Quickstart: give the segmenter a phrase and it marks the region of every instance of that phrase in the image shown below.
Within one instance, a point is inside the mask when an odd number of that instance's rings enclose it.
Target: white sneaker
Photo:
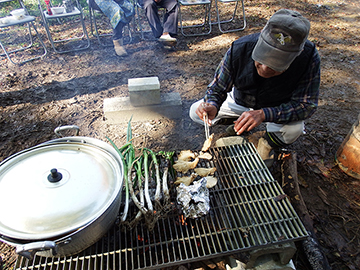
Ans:
[[[168,34],[164,35],[162,35],[158,40],[165,46],[176,46],[177,43],[177,39],[172,37]]]

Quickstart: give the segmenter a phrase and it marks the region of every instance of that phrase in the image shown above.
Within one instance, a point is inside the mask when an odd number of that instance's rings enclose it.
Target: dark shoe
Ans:
[[[235,136],[237,135],[234,129],[234,124],[230,125],[226,128],[226,133],[230,136]]]

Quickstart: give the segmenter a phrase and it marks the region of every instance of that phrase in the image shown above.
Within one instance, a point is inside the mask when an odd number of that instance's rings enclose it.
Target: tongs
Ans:
[[[208,115],[205,111],[204,113],[204,118],[205,134],[206,140],[208,140],[210,135],[209,131],[208,116]]]

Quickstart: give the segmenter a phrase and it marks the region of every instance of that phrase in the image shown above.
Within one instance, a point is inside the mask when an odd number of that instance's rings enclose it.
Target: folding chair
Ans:
[[[246,27],[246,21],[244,5],[244,0],[215,0],[216,11],[217,15],[217,21],[215,24],[217,23],[220,31],[223,33],[231,32],[240,31],[244,30]],[[243,19],[242,27],[233,29],[223,30],[221,26],[223,24],[230,23],[234,20],[236,16],[236,12],[238,7],[239,2],[241,2],[242,10],[242,21]],[[221,20],[220,18],[220,14],[219,3],[226,4],[230,3],[234,3],[235,1],[235,6],[234,11],[231,18],[228,20]],[[240,20],[241,20],[240,14],[239,16]]]
[[[210,34],[212,30],[211,25],[211,0],[178,0],[179,4],[179,8],[180,24],[181,33],[185,36],[195,36],[206,35]],[[183,25],[183,18],[181,10],[181,6],[191,7],[192,6],[201,6],[204,10],[204,14],[203,23],[197,24],[196,23],[191,25]],[[185,34],[184,29],[190,29],[190,28],[196,31],[194,34],[189,31],[187,31],[191,33],[186,33]],[[186,10],[190,10],[189,8]]]
[[[102,42],[106,37],[112,37],[113,36],[113,32],[112,27],[110,23],[110,21],[97,5],[94,0],[88,0],[89,11],[90,23],[91,34],[95,37],[96,37],[100,45],[104,47],[111,46],[113,46],[113,42]],[[132,35],[130,27],[130,23],[125,26],[128,30],[128,38],[124,37],[124,43],[131,43],[132,41]],[[97,24],[97,16],[103,23],[101,24],[102,28],[100,31],[99,26],[99,21]],[[109,38],[110,41],[113,41],[111,40],[113,39]]]
[[[83,13],[82,11],[82,7],[78,1],[79,0],[75,0],[74,10],[71,12],[66,12],[59,14],[55,14],[49,15],[47,9],[44,10],[42,0],[38,0],[38,4],[44,26],[49,40],[53,48],[56,53],[64,53],[83,50],[90,48],[90,40],[85,26]],[[70,28],[74,29],[74,25],[75,19],[79,19],[80,21],[82,31],[81,36],[75,34],[74,32],[75,37],[61,37],[61,33],[64,29],[50,31],[50,28],[56,28],[50,24],[57,20],[57,25],[66,26]],[[72,48],[66,48],[65,46],[69,47],[71,42],[79,41],[77,44],[73,44]],[[60,45],[64,45],[64,49],[60,49]],[[50,7],[52,7],[52,4],[50,0]],[[85,41],[87,42],[80,42],[80,41]]]
[[[13,2],[17,2],[20,6],[25,12],[25,17],[18,19],[12,17],[14,16],[9,16],[1,19],[0,26],[0,37],[9,40],[5,43],[0,41],[0,45],[4,53],[0,55],[1,56],[5,56],[14,64],[20,64],[44,57],[47,53],[46,48],[34,24],[35,18],[34,16],[30,16],[25,6],[21,0],[0,0],[0,4]],[[31,56],[26,58],[22,61],[16,61],[12,60],[10,55],[17,52],[27,52],[36,54],[36,56]],[[33,49],[39,48],[39,46],[35,45],[34,38],[38,39],[43,49],[44,53],[42,54],[35,53]],[[10,46],[14,48],[7,51],[6,47],[10,47]],[[31,26],[34,30],[35,34],[34,36],[31,30]],[[21,35],[23,31],[25,35]],[[17,35],[14,35],[16,31]]]

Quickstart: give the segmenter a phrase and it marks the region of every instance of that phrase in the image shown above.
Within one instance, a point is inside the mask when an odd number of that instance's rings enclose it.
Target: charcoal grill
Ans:
[[[213,160],[199,163],[198,167],[217,167],[218,184],[210,190],[211,209],[208,215],[198,219],[188,219],[184,220],[178,211],[173,211],[156,223],[153,231],[149,231],[144,225],[140,224],[130,230],[125,230],[120,226],[114,225],[101,240],[76,256],[60,258],[48,258],[36,256],[32,261],[19,256],[15,264],[15,269],[83,269],[124,269],[156,269],[218,257],[301,240],[308,236],[305,228],[278,183],[272,176],[251,142],[245,144],[213,148],[208,151],[214,156]]]

